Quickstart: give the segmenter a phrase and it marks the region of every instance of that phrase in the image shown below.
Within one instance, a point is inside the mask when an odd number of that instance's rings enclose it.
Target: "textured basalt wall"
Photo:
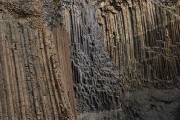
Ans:
[[[103,119],[122,119],[123,115],[122,114],[122,110],[121,103],[123,93],[122,92],[122,86],[121,82],[119,78],[119,74],[115,66],[112,62],[109,56],[105,51],[101,35],[101,32],[97,22],[95,10],[94,6],[95,2],[91,1],[92,0],[86,1],[83,0],[79,1],[77,0],[73,2],[64,2],[62,15],[64,15],[62,20],[64,25],[68,32],[71,39],[70,43],[71,53],[71,58],[74,84],[75,96],[77,103],[77,110],[79,115],[79,119],[85,120],[88,119],[98,119],[96,120]]]
[[[124,82],[130,83],[131,86],[135,85],[144,86],[142,85],[152,84],[157,87],[175,87],[179,86],[179,79],[180,73],[179,62],[180,58],[179,51],[180,53],[179,28],[179,17],[168,9],[155,2],[147,1],[132,1],[128,1],[116,2],[103,2],[99,4],[99,8],[97,10],[99,25],[100,23],[103,33],[103,39],[107,49],[112,59],[116,64],[119,69],[121,76],[123,76],[125,80]]]
[[[180,73],[180,41],[179,37],[180,27],[179,7],[178,3],[174,5],[165,4],[155,0],[56,0],[0,0],[0,86],[0,119],[6,120],[23,119],[39,119],[72,120],[76,119],[83,120],[119,120],[123,119],[132,120],[179,120],[180,97],[179,93]]]
[[[1,64],[1,87],[0,110],[1,119],[56,119],[54,120],[63,119],[76,119],[76,108],[77,108],[79,119],[121,119],[123,116],[121,103],[122,93],[122,85],[119,78],[119,74],[112,62],[109,56],[105,51],[101,37],[101,33],[97,21],[94,6],[94,2],[90,0],[88,1],[54,0],[34,0],[30,1],[22,0],[0,0],[1,22],[0,26],[1,44],[2,51],[0,52]],[[74,88],[72,82],[72,76],[74,83]],[[74,96],[73,87],[75,91],[75,98]]]
[[[45,20],[46,16],[45,15],[46,9],[43,9],[44,2],[38,1],[22,1],[14,0],[4,1],[0,0],[0,5],[0,75],[0,119],[5,120],[24,120],[28,119],[37,120],[74,120],[76,117],[76,108],[72,83],[72,75],[70,61],[69,40],[67,32],[61,26],[57,25],[51,29],[47,25],[49,24]]]
[[[103,38],[106,49],[119,70],[120,76],[123,82],[125,89],[124,110],[126,113],[126,119],[138,119],[157,120],[161,119],[166,120],[179,119],[179,107],[180,103],[179,99],[180,71],[180,28],[180,18],[178,14],[178,4],[175,4],[176,8],[172,6],[166,6],[159,1],[141,0],[104,0],[98,2],[96,7],[96,11],[98,22],[101,27],[102,33]]]

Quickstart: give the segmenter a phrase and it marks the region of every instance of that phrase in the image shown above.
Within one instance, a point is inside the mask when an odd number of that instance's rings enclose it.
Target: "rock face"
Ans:
[[[28,119],[39,120],[77,120],[157,120],[180,120],[180,97],[179,93],[180,77],[180,31],[179,2],[166,2],[155,0],[62,0],[0,0],[0,87],[0,119],[5,120],[9,120],[20,119],[24,120]]]
[[[1,50],[0,54],[1,62],[1,85],[3,86],[0,90],[1,94],[0,105],[0,113],[1,119],[57,119],[68,120],[77,119],[76,112],[76,107],[80,119],[122,119],[123,117],[121,102],[122,95],[122,85],[119,78],[119,74],[104,48],[99,27],[96,19],[96,15],[93,1],[78,1],[64,0],[60,1],[46,0],[34,0],[30,1],[12,0],[7,1],[1,0],[0,2],[1,18],[0,28],[1,42]],[[72,82],[72,76],[74,83],[74,88]],[[75,98],[74,96],[73,87],[75,91]]]
[[[72,83],[72,78],[70,60],[70,55],[69,48],[68,44],[69,40],[67,32],[61,26],[53,27],[52,30],[47,26],[46,21],[44,21],[42,8],[43,2],[37,1],[20,1],[14,0],[4,1],[0,0],[0,5],[0,75],[0,119],[5,120],[24,120],[28,119],[37,120],[59,120],[57,119],[66,120],[74,120],[76,117],[76,112],[73,88]]]
[[[123,76],[125,84],[132,86],[147,86],[152,85],[158,88],[170,88],[179,86],[179,78],[180,74],[179,69],[179,62],[180,58],[179,53],[180,49],[179,32],[179,18],[172,12],[167,8],[163,8],[159,3],[148,1],[137,2],[129,1],[124,1],[123,3],[115,2],[100,3],[97,10],[99,25],[100,23],[103,33],[103,39],[107,49],[112,59],[116,64],[119,69],[121,77]],[[104,4],[104,6],[101,5]]]
[[[105,51],[101,36],[101,32],[97,23],[95,10],[93,1],[87,1],[81,0],[83,1],[75,1],[71,4],[64,1],[63,16],[64,15],[63,23],[67,29],[71,39],[70,45],[71,51],[71,56],[73,76],[75,95],[77,103],[77,111],[79,115],[79,119],[85,120],[88,119],[97,119],[95,120],[104,119],[123,119],[121,103],[122,97],[122,86],[117,69],[115,67],[106,51]]]
[[[128,0],[117,0],[113,1],[109,0],[109,1],[100,1],[96,7],[96,11],[98,22],[101,27],[102,33],[103,38],[106,49],[110,55],[111,58],[119,69],[120,77],[123,81],[123,84],[125,88],[124,110],[126,114],[126,119],[160,120],[161,119],[166,120],[179,119],[179,108],[180,102],[179,98],[180,74],[180,33],[179,35],[180,19],[177,9],[171,6],[166,6],[159,1],[141,0],[134,1]]]

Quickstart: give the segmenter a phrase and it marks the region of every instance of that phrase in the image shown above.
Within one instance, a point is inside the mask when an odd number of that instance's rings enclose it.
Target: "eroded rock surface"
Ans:
[[[125,97],[123,105],[124,105],[126,114],[126,119],[161,120],[159,119],[167,120],[180,119],[176,116],[180,113],[179,108],[180,102],[178,98],[180,97],[179,93],[180,77],[180,44],[179,37],[180,39],[179,28],[180,22],[178,10],[178,2],[173,3],[175,7],[166,5],[156,0],[139,0],[135,1],[129,0],[103,0],[98,3],[96,7],[96,11],[98,22],[101,27],[102,33],[103,38],[106,49],[110,55],[111,58],[119,69],[120,77],[123,81],[123,84],[125,88]]]
[[[72,81],[69,46],[68,47],[69,40],[67,32],[59,25],[52,27],[52,31],[48,26],[48,22],[44,20],[46,16],[44,15],[42,7],[45,1],[23,1],[13,0],[5,1],[1,0],[0,3],[0,71],[0,119],[5,120],[24,120],[28,119],[37,120],[72,120],[76,119],[76,110]]]
[[[80,117],[78,118],[83,120],[90,119],[88,120],[95,119],[107,119],[112,118],[107,115],[115,116],[111,119],[122,119],[123,117],[121,103],[122,96],[123,94],[122,90],[123,88],[121,82],[119,78],[119,74],[115,66],[112,62],[109,56],[105,50],[102,40],[100,29],[97,22],[95,10],[94,6],[94,2],[90,0],[85,2],[84,0],[80,1],[77,0],[70,4],[66,2],[63,4],[68,5],[64,8],[63,13],[64,17],[63,22],[67,29],[71,38],[70,46],[71,50],[71,56],[73,76],[74,84],[75,95],[77,103],[77,111]]]
[[[119,120],[123,119],[132,120],[179,120],[180,104],[179,86],[180,82],[180,44],[179,33],[180,31],[179,2],[168,4],[155,0],[58,0],[0,0],[0,86],[0,119],[7,120],[21,119],[48,120],[72,120],[76,119],[83,120]]]
[[[109,118],[119,119],[123,118],[121,102],[122,94],[122,86],[119,75],[108,54],[105,50],[101,38],[101,33],[97,21],[93,1],[81,1],[77,0],[73,1],[69,0],[34,0],[30,1],[12,0],[0,0],[1,19],[0,29],[1,39],[1,46],[2,50],[0,55],[2,76],[1,83],[2,86],[1,91],[1,108],[1,119],[53,119],[57,120],[60,119],[65,120],[76,119],[76,108],[77,108],[79,119],[111,119]],[[74,82],[75,98],[74,96],[72,82],[72,75]],[[70,61],[69,46],[70,44],[71,60],[71,64]],[[70,67],[72,64],[72,70]]]

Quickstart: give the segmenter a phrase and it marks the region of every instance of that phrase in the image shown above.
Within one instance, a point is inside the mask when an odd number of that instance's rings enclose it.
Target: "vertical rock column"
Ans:
[[[70,64],[70,57],[68,51],[69,51],[67,39],[67,34],[61,27],[54,31],[61,30],[57,35],[56,31],[53,35],[51,30],[42,22],[38,15],[28,14],[30,9],[35,6],[29,6],[29,2],[28,4],[23,4],[27,2],[22,2],[23,6],[16,1],[13,2],[7,3],[4,4],[0,3],[0,49],[0,93],[0,119],[5,120],[24,120],[28,119],[37,120],[74,120],[76,116],[75,111],[75,106],[74,102],[72,84]],[[30,7],[28,10],[24,10],[23,5],[26,5]],[[5,5],[13,6],[11,10]],[[32,24],[30,20],[34,20]],[[21,7],[17,7],[18,4]],[[60,50],[58,53],[58,48]]]
[[[180,45],[179,36],[180,38],[179,30],[180,20],[178,14],[175,14],[172,9],[161,4],[160,2],[156,1],[145,0],[141,1],[133,1],[129,0],[119,1],[118,0],[114,1],[109,0],[98,3],[96,11],[98,22],[101,28],[104,42],[106,48],[111,58],[116,64],[119,69],[120,75],[125,82],[124,82],[126,86],[138,87],[143,86],[152,86],[159,88],[170,88],[179,86],[180,75],[180,71],[179,67],[180,59],[179,52],[180,54]]]
[[[70,53],[69,42],[70,42],[68,34],[66,30],[62,27],[59,25],[53,28],[53,34],[55,45],[57,50],[58,60],[61,67],[60,68],[61,72],[62,80],[65,90],[64,90],[68,96],[68,97],[71,107],[73,113],[75,118],[77,118],[76,114],[76,105],[74,93],[72,81],[72,71],[71,66]]]
[[[77,104],[77,111],[80,119],[84,120],[89,119],[101,120],[102,118],[109,119],[122,119],[123,113],[122,115],[122,111],[121,100],[123,95],[122,90],[123,89],[119,75],[109,56],[105,50],[101,36],[101,32],[99,27],[97,23],[95,11],[94,6],[94,1],[90,0],[86,1],[82,0],[76,0],[72,1],[63,1],[63,12],[62,14],[64,19],[62,20],[65,27],[71,39],[70,44],[71,53],[71,57],[73,76],[75,95],[76,100]]]

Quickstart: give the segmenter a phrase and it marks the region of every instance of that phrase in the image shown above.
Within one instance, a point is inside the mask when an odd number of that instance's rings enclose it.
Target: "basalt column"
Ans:
[[[96,9],[97,19],[102,31],[102,35],[106,49],[119,70],[120,77],[123,81],[125,89],[125,99],[123,104],[125,108],[125,112],[127,112],[126,119],[142,119],[153,120],[179,119],[179,111],[180,101],[179,102],[180,73],[180,18],[177,10],[171,6],[166,6],[158,0],[104,0],[97,2]]]
[[[52,30],[50,28],[43,19],[43,10],[42,6],[43,2],[37,1],[21,1],[15,0],[3,1],[1,0],[0,3],[0,87],[0,119],[5,120],[24,120],[28,119],[33,120],[76,120],[76,112],[73,89],[72,84],[72,77],[71,70],[69,49],[68,44],[69,41],[67,33],[61,26],[53,27]]]
[[[118,120],[123,118],[121,103],[122,95],[122,85],[119,76],[118,72],[112,62],[109,56],[105,51],[101,35],[101,32],[96,19],[96,15],[94,7],[96,3],[92,0],[76,0],[72,1],[63,1],[63,10],[62,14],[63,19],[62,21],[65,27],[68,32],[71,39],[70,41],[71,57],[73,76],[75,95],[77,106],[77,110],[79,119],[85,120],[89,120],[93,119],[95,120],[108,119]]]
[[[98,21],[102,29],[103,40],[112,60],[116,63],[116,65],[119,69],[121,75],[126,81],[130,85],[141,85],[154,84],[158,87],[168,87],[166,84],[168,83],[169,87],[171,86],[179,86],[179,78],[180,74],[179,65],[180,55],[179,57],[180,47],[180,43],[179,39],[180,35],[179,24],[179,17],[168,8],[164,6],[158,2],[154,1],[152,2],[148,0],[138,1],[137,2],[128,0],[130,1],[116,2],[100,2],[97,11],[98,17]]]

